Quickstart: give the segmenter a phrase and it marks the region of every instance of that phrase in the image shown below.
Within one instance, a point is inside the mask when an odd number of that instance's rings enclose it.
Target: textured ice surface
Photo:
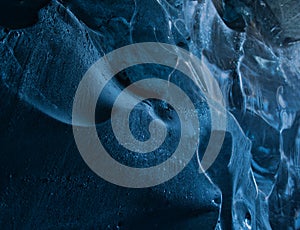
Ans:
[[[0,210],[0,222],[2,226],[36,228],[73,227],[109,229],[165,229],[167,225],[172,229],[292,229],[300,229],[299,179],[300,157],[299,91],[300,83],[300,2],[296,0],[259,0],[198,1],[176,0],[127,0],[123,1],[72,0],[68,1],[52,1],[38,12],[38,20],[15,26],[24,28],[12,30],[8,22],[3,23],[0,33],[1,73],[0,90],[1,100],[1,143],[4,147],[1,155]],[[72,102],[78,84],[86,70],[103,55],[115,49],[129,44],[148,41],[164,42],[185,48],[202,59],[218,82],[225,98],[228,116],[228,130],[219,158],[206,174],[198,174],[199,167],[196,156],[187,168],[173,180],[151,189],[135,190],[120,188],[105,182],[93,174],[82,161],[74,143],[70,127]],[[208,138],[210,118],[203,94],[180,73],[168,68],[150,65],[144,65],[124,70],[111,82],[106,94],[101,96],[97,115],[99,137],[113,153],[113,157],[125,164],[139,166],[161,162],[167,157],[178,137],[178,118],[172,109],[162,102],[150,100],[140,104],[133,114],[131,129],[138,139],[143,139],[150,120],[156,115],[167,125],[170,138],[159,150],[148,157],[127,151],[117,145],[109,121],[111,104],[122,88],[140,79],[156,76],[172,81],[185,90],[193,100],[198,110],[202,129],[198,154],[201,159]]]

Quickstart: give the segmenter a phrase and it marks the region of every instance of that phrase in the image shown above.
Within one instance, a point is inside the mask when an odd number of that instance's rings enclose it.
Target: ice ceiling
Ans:
[[[21,1],[24,7],[29,7],[37,16],[35,20],[20,19],[22,23],[6,21],[0,31],[1,72],[1,108],[0,115],[1,121],[6,121],[7,113],[12,107],[14,94],[19,96],[21,103],[26,103],[60,122],[71,125],[72,102],[78,84],[87,69],[104,54],[126,45],[141,42],[160,42],[180,46],[201,58],[219,84],[226,102],[226,108],[229,115],[228,122],[228,131],[232,139],[230,158],[226,167],[231,182],[226,186],[222,180],[223,175],[217,168],[207,172],[206,177],[222,192],[222,200],[218,209],[218,217],[214,224],[205,228],[227,229],[231,227],[235,229],[300,229],[300,90],[300,2],[296,0],[214,0],[210,1],[168,0],[125,0],[121,1],[105,0],[67,0],[65,1],[51,1],[43,6],[31,7],[29,1]],[[171,69],[153,66],[141,66],[122,72],[115,83],[121,88],[145,76],[166,76],[190,92],[200,110],[207,110],[198,91],[188,84],[181,82],[180,74]],[[164,115],[177,118],[159,106],[159,101],[146,104],[164,119]],[[103,96],[107,104],[119,93],[117,89]],[[98,123],[105,123],[109,118],[108,112],[100,112]],[[170,129],[176,129],[176,122],[172,121],[166,122]],[[209,123],[202,116],[204,127]],[[140,125],[132,126],[132,130],[137,130]],[[165,142],[166,146],[172,146],[172,142]],[[136,113],[136,120],[143,115]],[[141,106],[140,111],[149,111]],[[109,134],[102,139],[107,141]],[[226,196],[232,197],[229,202]]]

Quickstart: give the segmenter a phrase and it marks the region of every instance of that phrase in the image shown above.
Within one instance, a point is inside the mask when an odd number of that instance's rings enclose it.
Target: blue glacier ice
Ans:
[[[300,229],[300,23],[300,2],[296,0],[133,0],[116,1],[112,0],[60,0],[43,1],[39,4],[26,0],[1,5],[5,19],[0,15],[0,63],[1,127],[0,138],[2,147],[0,159],[0,224],[2,229],[20,228],[41,229],[57,228],[142,229]],[[97,60],[106,54],[121,47],[139,42],[160,42],[178,46],[194,54],[202,61],[219,85],[225,100],[227,127],[225,139],[218,157],[210,169],[202,174],[199,162],[207,145],[210,133],[219,131],[210,130],[211,119],[204,93],[179,71],[160,65],[137,65],[121,71],[109,84],[100,96],[95,116],[99,138],[115,159],[124,164],[136,167],[151,166],[167,159],[178,143],[180,124],[174,108],[159,100],[147,100],[140,102],[131,115],[130,129],[137,140],[145,140],[150,137],[148,127],[151,120],[159,119],[167,126],[167,138],[161,147],[150,154],[136,154],[119,145],[114,135],[110,121],[110,112],[115,99],[125,87],[139,80],[154,77],[164,79],[180,86],[192,100],[198,112],[201,125],[200,142],[197,152],[188,166],[173,179],[153,188],[137,189],[123,188],[106,182],[93,173],[80,157],[72,133],[72,109],[74,97],[79,83],[86,72]],[[15,19],[10,14],[19,15]]]

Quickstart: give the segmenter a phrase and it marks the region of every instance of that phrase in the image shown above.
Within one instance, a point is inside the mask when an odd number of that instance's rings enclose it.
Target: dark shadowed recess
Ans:
[[[12,29],[22,28],[30,26],[37,22],[38,18],[38,11],[50,1],[51,0],[0,0],[0,26],[7,28]]]

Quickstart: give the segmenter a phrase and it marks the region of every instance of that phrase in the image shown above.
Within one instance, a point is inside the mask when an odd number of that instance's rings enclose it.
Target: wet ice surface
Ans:
[[[1,71],[1,121],[3,153],[1,157],[1,183],[0,216],[3,226],[52,228],[57,227],[92,227],[118,229],[164,228],[169,225],[171,229],[232,229],[300,229],[299,186],[300,148],[299,99],[300,43],[299,2],[295,0],[261,1],[207,1],[155,0],[117,1],[74,0],[60,2],[54,1],[40,10],[38,22],[29,27],[14,30],[2,28],[0,33]],[[202,59],[218,82],[225,98],[228,117],[226,138],[216,162],[205,174],[200,174],[196,155],[183,172],[166,183],[150,189],[132,190],[118,187],[105,182],[90,171],[81,159],[74,143],[70,126],[73,98],[79,82],[87,69],[103,55],[115,49],[129,44],[149,41],[163,42],[183,47]],[[149,157],[137,155],[118,147],[109,122],[112,99],[125,87],[141,78],[158,77],[170,80],[184,89],[194,102],[201,122],[200,144],[198,154],[201,159],[211,131],[209,112],[202,93],[180,73],[164,67],[145,65],[127,69],[118,74],[100,99],[96,115],[98,135],[114,158],[125,164],[137,166],[157,164],[167,158],[178,138],[178,118],[172,109],[162,102],[149,100],[140,104],[132,115],[131,129],[137,139],[147,138],[147,131],[140,127],[147,127],[152,117],[159,117],[166,125],[170,139],[156,152]]]

